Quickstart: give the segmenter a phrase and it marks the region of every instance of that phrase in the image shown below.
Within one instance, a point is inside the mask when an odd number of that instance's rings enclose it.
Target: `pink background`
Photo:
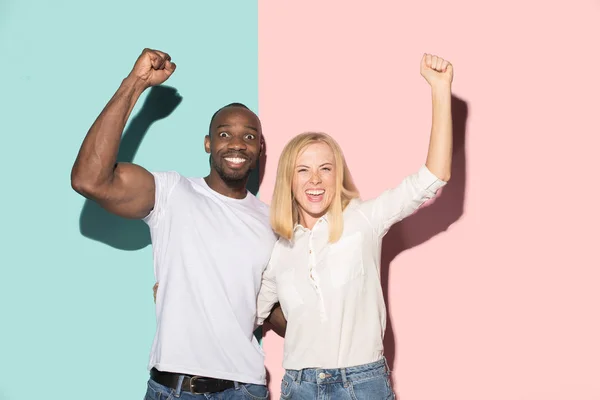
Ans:
[[[372,198],[418,168],[425,160],[431,119],[430,91],[419,73],[420,57],[425,51],[445,57],[455,65],[454,102],[456,146],[452,181],[436,201],[393,229],[386,239],[382,266],[391,320],[386,337],[386,355],[392,366],[396,397],[403,400],[529,400],[600,399],[600,265],[598,247],[597,162],[599,127],[600,1],[506,1],[502,2],[452,1],[405,2],[395,1],[284,1],[259,0],[259,105],[267,146],[267,164],[260,197],[270,202],[278,157],[283,146],[295,134],[309,130],[327,131],[340,142],[363,198]],[[264,339],[273,398],[279,397],[283,340],[270,331]]]

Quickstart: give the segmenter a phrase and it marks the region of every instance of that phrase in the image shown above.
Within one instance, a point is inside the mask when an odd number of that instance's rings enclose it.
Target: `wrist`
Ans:
[[[122,82],[121,86],[128,89],[133,90],[135,94],[139,95],[146,90],[149,86],[146,81],[136,76],[128,75]]]
[[[452,86],[451,82],[441,81],[443,82],[436,82],[432,84],[431,83],[431,88],[432,92],[437,92],[442,93],[447,92],[451,92],[451,86]]]

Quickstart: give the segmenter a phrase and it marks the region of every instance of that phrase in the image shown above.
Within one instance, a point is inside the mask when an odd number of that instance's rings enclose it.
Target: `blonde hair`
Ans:
[[[288,142],[281,154],[278,165],[275,185],[270,210],[270,219],[273,230],[281,237],[292,240],[294,227],[299,221],[299,212],[297,204],[292,192],[292,183],[297,159],[299,155],[308,145],[319,142],[326,143],[332,150],[334,155],[336,175],[335,180],[335,192],[334,197],[327,211],[329,226],[329,242],[334,243],[341,237],[343,230],[343,211],[352,199],[359,197],[358,191],[353,181],[341,149],[337,142],[330,136],[324,133],[312,132],[307,132],[298,135]]]

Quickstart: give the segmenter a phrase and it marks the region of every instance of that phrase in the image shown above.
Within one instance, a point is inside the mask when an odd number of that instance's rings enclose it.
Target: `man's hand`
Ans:
[[[156,304],[156,298],[158,286],[159,285],[157,281],[153,287],[153,293],[154,301]]]
[[[422,60],[421,59],[420,73],[432,87],[436,86],[440,84],[451,85],[453,78],[453,66],[446,60],[437,56],[428,54],[424,54]]]
[[[267,320],[273,327],[273,331],[274,331],[281,337],[285,337],[285,334],[287,326],[287,321],[285,318],[279,303],[276,303],[273,308]]]
[[[132,70],[129,75],[129,77],[141,81],[145,88],[160,85],[168,79],[172,75],[176,68],[176,64],[171,62],[171,58],[168,54],[161,51],[149,49],[144,49],[142,53],[138,58]]]

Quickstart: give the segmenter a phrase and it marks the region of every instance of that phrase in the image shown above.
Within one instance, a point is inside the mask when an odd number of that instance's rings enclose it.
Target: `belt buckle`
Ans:
[[[202,378],[198,376],[192,376],[190,379],[190,392],[193,394],[204,394],[204,392],[196,392],[194,386],[194,380],[197,379]]]

